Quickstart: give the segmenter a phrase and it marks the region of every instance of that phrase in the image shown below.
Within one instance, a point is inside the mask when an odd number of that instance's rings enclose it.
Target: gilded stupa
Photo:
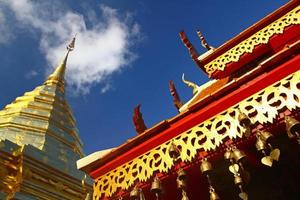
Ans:
[[[77,200],[89,199],[88,195],[91,190],[90,179],[86,178],[85,174],[77,169],[76,165],[76,161],[84,156],[82,148],[83,144],[79,137],[75,119],[71,109],[65,97],[65,82],[64,78],[67,60],[70,51],[74,50],[75,38],[74,38],[67,48],[67,54],[61,63],[47,79],[43,84],[17,98],[11,103],[7,105],[0,112],[0,199],[33,200],[37,199],[48,200]]]

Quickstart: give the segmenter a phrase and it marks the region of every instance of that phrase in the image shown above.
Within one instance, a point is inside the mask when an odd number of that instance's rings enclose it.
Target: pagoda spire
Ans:
[[[16,143],[19,145],[25,145],[29,144],[37,148],[62,161],[66,161],[67,159],[64,152],[68,152],[74,156],[71,158],[75,160],[79,157],[83,156],[82,143],[79,136],[72,110],[65,97],[64,77],[68,55],[74,48],[75,44],[75,38],[73,38],[71,42],[67,47],[67,52],[62,62],[46,80],[43,84],[37,87],[33,90],[24,94],[23,96],[17,97],[15,101],[5,106],[4,110],[0,110],[0,141],[6,139]],[[55,147],[61,150],[53,152],[51,149]]]
[[[75,43],[76,35],[69,44],[68,46],[67,44],[67,52],[64,58],[61,63],[57,66],[53,73],[48,77],[44,84],[45,85],[49,85],[56,84],[59,86],[64,90],[64,79],[66,68],[67,59],[70,52],[74,50],[75,46]]]

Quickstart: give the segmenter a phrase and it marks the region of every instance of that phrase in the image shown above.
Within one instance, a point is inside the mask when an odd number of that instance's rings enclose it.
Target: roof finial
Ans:
[[[58,65],[54,71],[47,79],[44,84],[58,84],[64,91],[64,77],[66,69],[66,65],[68,57],[69,52],[74,50],[75,46],[75,44],[76,34],[71,41],[67,46],[67,52],[63,60],[60,65]]]
[[[185,81],[184,72],[182,76],[182,81],[189,87],[193,88],[193,95],[197,94],[197,93],[200,89],[200,87],[194,83],[186,80]]]
[[[142,114],[140,111],[141,104],[137,105],[134,109],[133,122],[137,133],[140,134],[144,132],[147,128],[145,124],[143,119]]]
[[[181,101],[176,89],[174,82],[171,79],[169,82],[169,88],[170,92],[173,97],[173,102],[178,111],[179,111],[179,110],[183,105],[182,101]]]
[[[77,34],[76,33],[72,40],[67,46],[68,53],[69,51],[73,51],[75,47],[75,43],[76,37]]]
[[[201,45],[208,50],[213,49],[213,47],[209,45],[204,37],[200,31],[201,30],[197,30],[197,34],[201,42]]]

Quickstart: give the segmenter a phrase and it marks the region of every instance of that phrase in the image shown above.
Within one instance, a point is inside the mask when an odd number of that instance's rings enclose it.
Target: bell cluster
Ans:
[[[248,200],[248,195],[244,187],[250,182],[250,174],[244,165],[247,156],[244,151],[240,150],[234,142],[231,144],[225,146],[224,159],[228,164],[228,171],[231,175],[233,179],[233,182],[239,192],[238,197],[243,200]],[[267,131],[257,131],[255,135],[255,147],[260,157],[260,162],[267,167],[272,167],[275,162],[280,162],[280,149],[275,146],[273,141],[274,135]],[[169,146],[168,152],[174,163],[175,163],[173,171],[176,176],[176,185],[181,194],[181,200],[189,200],[187,190],[188,186],[187,181],[188,179],[186,170],[180,165],[180,149],[172,141]],[[207,179],[209,195],[210,200],[221,200],[220,196],[217,192],[214,182],[211,177],[214,171],[212,163],[208,159],[207,157],[202,157],[200,165],[200,170],[204,177]],[[295,140],[300,145],[300,122],[294,118],[289,116],[285,116],[285,120],[287,135],[291,140]],[[164,193],[162,181],[158,173],[154,177],[152,180],[150,191],[157,200],[162,200]],[[246,130],[245,137],[248,138],[252,132],[252,125],[248,116],[240,112],[238,118],[240,125]],[[129,195],[130,200],[146,200],[143,190],[139,185],[142,184],[136,184],[131,191]],[[122,200],[124,198],[119,196],[118,200]]]

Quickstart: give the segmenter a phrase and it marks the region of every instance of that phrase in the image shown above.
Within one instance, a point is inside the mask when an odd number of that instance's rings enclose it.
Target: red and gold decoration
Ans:
[[[179,36],[189,51],[192,58],[200,68],[204,70],[213,79],[204,85],[199,86],[183,77],[183,82],[193,89],[193,95],[186,103],[182,103],[172,81],[170,85],[170,89],[176,109],[180,111],[178,115],[163,121],[152,127],[143,130],[141,134],[125,143],[103,157],[81,168],[90,174],[95,181],[93,200],[107,199],[114,200],[116,194],[121,194],[123,199],[143,198],[138,195],[131,196],[131,191],[143,191],[145,199],[180,199],[184,200],[201,199],[217,200],[222,199],[279,199],[282,194],[286,200],[295,197],[300,198],[299,170],[300,132],[299,112],[300,108],[300,28],[299,1],[294,0],[288,3],[218,48],[212,48],[205,40],[201,32],[197,32],[203,46],[208,50],[203,55],[198,55],[194,47],[182,31]]]

